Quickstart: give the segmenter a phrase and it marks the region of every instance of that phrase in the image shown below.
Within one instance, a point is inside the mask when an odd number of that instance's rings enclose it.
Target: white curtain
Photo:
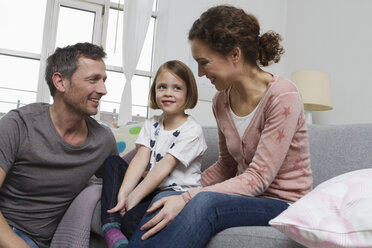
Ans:
[[[124,10],[123,41],[123,65],[126,82],[122,95],[121,100],[118,121],[118,125],[123,125],[131,121],[132,121],[132,98],[131,81],[135,72],[136,68],[144,42],[151,16],[153,4],[153,0],[125,0],[124,5]]]

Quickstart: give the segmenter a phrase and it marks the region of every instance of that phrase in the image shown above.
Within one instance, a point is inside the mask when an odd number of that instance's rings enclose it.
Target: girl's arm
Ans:
[[[179,162],[175,157],[168,153],[159,162],[155,164],[154,168],[150,171],[144,179],[130,194],[128,200],[128,210],[135,206],[145,197],[150,193],[156,189],[161,183],[172,171]]]
[[[107,212],[112,213],[119,211],[123,214],[128,210],[126,206],[127,199],[130,193],[133,191],[140,180],[149,163],[151,151],[148,147],[141,145],[138,149],[135,155],[131,161],[126,172],[117,197],[118,198],[117,202],[118,202],[116,206]]]

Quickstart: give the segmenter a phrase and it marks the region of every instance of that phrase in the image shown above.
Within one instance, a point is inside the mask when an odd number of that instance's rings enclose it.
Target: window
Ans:
[[[21,0],[17,1],[9,0],[2,0],[0,3],[0,64],[1,71],[0,78],[0,116],[12,109],[34,102],[36,100],[38,77],[40,62],[43,34],[44,18],[46,7],[46,0]],[[35,11],[28,11],[33,8]]]
[[[108,94],[102,98],[99,118],[110,124],[116,121],[120,106],[121,94],[124,88],[125,82],[122,65],[122,44],[123,6],[123,0],[111,0],[108,4],[107,0],[96,0],[92,1],[80,0],[1,0],[0,5],[0,32],[1,36],[0,43],[0,66],[2,70],[0,77],[0,116],[12,109],[37,101],[52,102],[49,91],[44,79],[45,61],[47,55],[53,52],[55,48],[86,41],[103,45],[107,54],[106,62],[108,78],[106,82]],[[152,67],[156,18],[156,9],[157,1],[154,0],[153,13],[135,75],[132,80],[132,111],[134,120],[146,118],[148,114],[148,91],[153,74]]]
[[[35,102],[36,97],[38,77],[39,65],[40,64],[38,60],[28,58],[12,56],[8,56],[0,55],[0,65],[2,73],[0,75],[0,112],[5,113],[12,109],[17,108],[30,103]]]
[[[79,42],[93,42],[93,35],[95,19],[96,14],[101,15],[101,10],[100,8],[95,11],[94,9],[90,11],[89,10],[74,8],[71,6],[65,6],[61,5],[59,12],[57,32],[56,43],[56,47],[62,47]]]
[[[108,78],[106,84],[108,94],[101,99],[101,115],[104,115],[113,113],[113,122],[116,121],[120,106],[121,94],[124,88],[125,82],[122,65],[122,39],[123,21],[124,15],[123,10],[123,6],[118,4],[118,1],[114,1],[117,3],[110,5],[107,31],[106,44],[107,59],[106,61]],[[154,14],[150,20],[150,22],[144,44],[137,67],[137,71],[132,79],[132,110],[133,120],[140,120],[146,118],[148,114],[148,92],[150,85],[152,74],[152,61],[154,33],[155,27],[156,17]],[[156,9],[156,1],[154,1],[153,11]]]

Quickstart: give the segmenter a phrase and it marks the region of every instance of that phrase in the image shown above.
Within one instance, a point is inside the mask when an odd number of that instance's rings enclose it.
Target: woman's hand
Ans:
[[[162,230],[165,227],[177,216],[184,207],[186,203],[181,195],[175,195],[171,196],[165,197],[155,202],[146,212],[152,212],[162,207],[158,214],[154,216],[151,220],[146,223],[141,227],[141,231],[149,230],[140,238],[143,240],[145,240],[150,237]]]

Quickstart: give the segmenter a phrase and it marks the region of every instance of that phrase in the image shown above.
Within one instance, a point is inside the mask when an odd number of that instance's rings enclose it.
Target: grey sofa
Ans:
[[[372,167],[372,124],[350,124],[348,125],[308,125],[309,132],[311,163],[314,179],[314,187],[325,180],[350,171]],[[287,248],[303,247],[275,229],[271,227],[236,227],[224,230],[214,236],[210,241],[206,247],[211,248],[241,247],[268,248],[276,248],[280,247]],[[204,127],[203,129],[208,145],[208,149],[203,159],[203,170],[210,165],[217,159],[218,153],[218,139],[216,127]],[[100,223],[99,219],[100,207],[98,203],[93,216],[90,243],[90,247],[106,247],[100,229]]]

